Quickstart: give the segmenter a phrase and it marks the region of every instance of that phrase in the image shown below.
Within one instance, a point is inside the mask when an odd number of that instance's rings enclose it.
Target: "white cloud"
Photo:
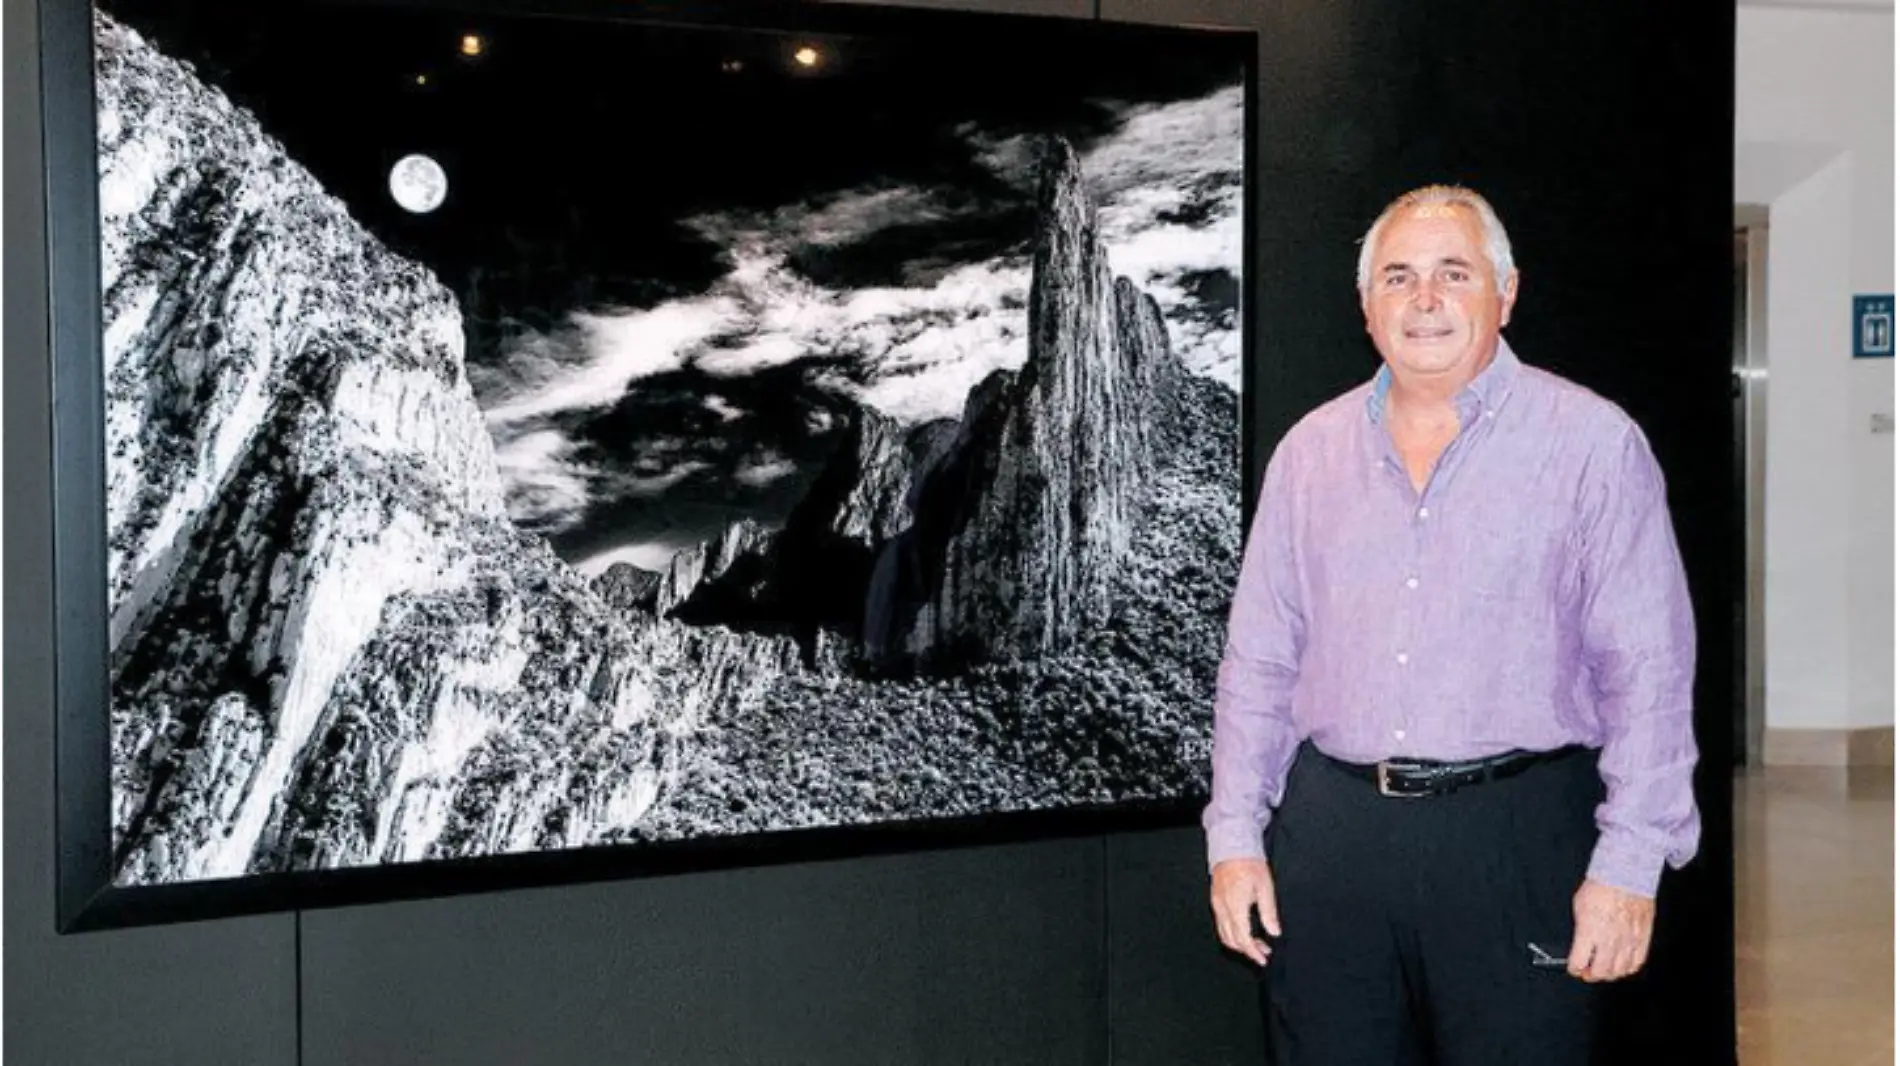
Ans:
[[[489,410],[490,429],[504,437],[515,424],[564,412],[610,406],[641,378],[690,366],[713,375],[738,378],[811,357],[857,353],[872,369],[870,383],[862,386],[836,378],[836,387],[907,423],[960,415],[969,388],[996,367],[1019,367],[1027,354],[1020,303],[1027,293],[1027,269],[979,264],[951,270],[930,287],[876,287],[843,292],[819,287],[794,275],[782,256],[751,253],[709,294],[619,316],[586,316],[582,339],[592,356],[567,372]],[[723,400],[707,402],[723,418],[739,413]]]
[[[765,459],[744,464],[734,475],[735,479],[746,486],[757,489],[795,474],[798,469],[797,464],[788,459],[774,455],[769,455]]]
[[[757,258],[757,254],[768,247],[782,249],[797,245],[846,246],[894,226],[933,223],[982,210],[976,205],[953,203],[943,190],[904,185],[878,184],[837,191],[809,200],[784,205],[768,212],[743,211],[709,213],[686,221],[686,227],[718,246],[741,249],[743,258]]]
[[[591,482],[596,472],[570,459],[574,444],[558,431],[549,429],[516,436],[496,445],[496,463],[503,483],[506,487],[510,518],[524,526],[546,533],[558,532],[577,524],[591,497]]]
[[[1021,195],[1034,195],[1041,149],[1039,136],[1019,134],[1002,137],[993,136],[974,123],[966,123],[958,128],[957,132],[971,148],[978,162],[993,172],[996,177],[1015,188]]]
[[[1196,179],[1227,178],[1240,182],[1244,157],[1244,100],[1238,84],[1197,99],[1129,107],[1124,112],[1122,129],[1090,149],[1082,160],[1092,188],[1103,198],[1118,202],[1129,190],[1145,187],[1175,188]]]
[[[943,220],[954,213],[934,191],[913,187],[884,187],[844,194],[806,214],[793,208],[777,231],[797,233],[802,241],[818,244],[847,244],[895,225],[912,225]]]
[[[653,309],[619,314],[576,312],[571,320],[579,329],[576,341],[587,356],[578,366],[564,365],[528,387],[516,389],[484,412],[492,432],[511,425],[564,412],[609,407],[620,400],[631,382],[684,366],[692,352],[721,335],[742,328],[747,319],[743,308],[726,296],[669,302]],[[546,338],[525,337],[521,344],[546,343]]]
[[[710,469],[710,464],[701,460],[688,460],[656,473],[614,473],[603,476],[599,482],[602,494],[615,499],[637,498],[646,499],[659,497],[693,475]]]

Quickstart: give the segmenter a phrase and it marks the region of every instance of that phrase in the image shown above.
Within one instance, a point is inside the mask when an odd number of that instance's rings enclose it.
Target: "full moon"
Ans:
[[[398,161],[390,172],[389,186],[392,197],[401,206],[412,213],[425,213],[435,210],[446,199],[447,177],[441,166],[427,155],[412,154]]]

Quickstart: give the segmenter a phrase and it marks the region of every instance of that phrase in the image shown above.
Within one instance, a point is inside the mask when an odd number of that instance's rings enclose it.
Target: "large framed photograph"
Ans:
[[[1255,41],[1250,33],[817,4],[396,2],[47,0],[59,604],[60,924],[70,930],[1123,826],[1196,812],[1206,793],[1214,684],[1242,547]]]

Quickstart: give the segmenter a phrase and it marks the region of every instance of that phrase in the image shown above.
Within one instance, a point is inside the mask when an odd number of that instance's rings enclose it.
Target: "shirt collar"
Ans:
[[[1522,364],[1506,340],[1500,335],[1497,351],[1490,365],[1469,383],[1460,394],[1458,404],[1462,416],[1468,421],[1481,412],[1496,411],[1508,398]],[[1372,391],[1367,400],[1367,416],[1374,425],[1382,422],[1392,378],[1390,367],[1382,363],[1372,382]]]

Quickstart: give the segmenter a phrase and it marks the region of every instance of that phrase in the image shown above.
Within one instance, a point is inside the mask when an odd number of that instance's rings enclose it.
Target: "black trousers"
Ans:
[[[1591,1059],[1600,988],[1570,976],[1563,967],[1534,967],[1532,944],[1558,959],[1567,956],[1574,928],[1572,905],[1597,839],[1593,810],[1605,795],[1592,750],[1537,764],[1512,778],[1471,786],[1438,798],[1393,798],[1333,765],[1308,745],[1298,754],[1267,840],[1282,927],[1262,981],[1272,1062],[1280,1066],[1580,1066]]]

